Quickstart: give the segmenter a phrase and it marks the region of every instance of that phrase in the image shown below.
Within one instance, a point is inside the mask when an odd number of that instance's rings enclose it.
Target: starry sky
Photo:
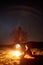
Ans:
[[[19,25],[23,27],[25,31],[28,33],[29,36],[29,41],[38,41],[38,42],[43,42],[43,11],[42,11],[42,6],[40,6],[40,4],[36,3],[33,4],[33,2],[32,3],[23,2],[23,3],[19,2],[20,4],[18,5],[18,2],[16,2],[17,4],[14,3],[12,4],[10,3],[10,4],[6,3],[0,5],[0,44],[7,44],[5,42],[9,40],[9,37],[10,37],[10,33],[12,33],[12,32]],[[37,4],[36,6],[35,4]],[[40,2],[39,2],[40,3]],[[24,3],[25,3],[25,4]],[[14,4],[15,4],[15,5]]]

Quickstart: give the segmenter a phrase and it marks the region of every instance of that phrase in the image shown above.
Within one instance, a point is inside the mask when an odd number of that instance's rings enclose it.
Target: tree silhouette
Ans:
[[[27,32],[24,31],[22,27],[18,27],[18,29],[17,27],[15,31],[14,29],[10,36],[11,39],[13,43],[26,43],[28,40],[28,36]]]

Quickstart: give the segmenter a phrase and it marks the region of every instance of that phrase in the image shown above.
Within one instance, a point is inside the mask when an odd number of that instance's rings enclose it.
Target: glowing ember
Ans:
[[[33,59],[35,58],[27,54],[23,57],[29,59]]]

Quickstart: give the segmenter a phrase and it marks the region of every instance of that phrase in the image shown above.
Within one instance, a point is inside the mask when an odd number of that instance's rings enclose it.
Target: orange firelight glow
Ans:
[[[35,58],[27,54],[23,57],[29,59],[33,59]]]

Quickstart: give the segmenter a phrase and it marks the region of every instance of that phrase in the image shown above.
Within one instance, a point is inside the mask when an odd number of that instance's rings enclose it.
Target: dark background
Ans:
[[[9,43],[5,43],[9,40],[10,36],[10,33],[12,33],[13,29],[14,31],[17,26],[22,26],[26,32],[27,32],[29,37],[29,41],[42,42],[43,42],[43,2],[40,0],[39,2],[38,0],[36,1],[28,0],[30,1],[0,1],[0,45],[7,44]]]

